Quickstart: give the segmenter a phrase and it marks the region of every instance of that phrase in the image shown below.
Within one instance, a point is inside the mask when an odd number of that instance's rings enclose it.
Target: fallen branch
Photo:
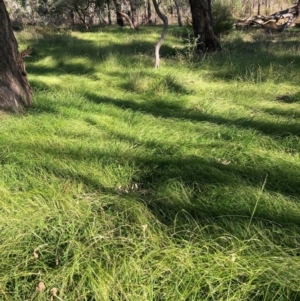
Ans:
[[[291,7],[274,13],[268,16],[258,15],[243,19],[239,19],[235,24],[236,29],[240,29],[252,27],[265,28],[269,30],[273,30],[281,32],[286,30],[288,27],[296,25],[294,24],[299,15],[300,0],[298,4]]]

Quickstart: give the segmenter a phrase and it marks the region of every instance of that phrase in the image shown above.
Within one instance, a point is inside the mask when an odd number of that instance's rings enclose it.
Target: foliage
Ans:
[[[103,14],[104,10],[104,0],[96,0],[92,1],[86,0],[71,0],[73,1],[65,0],[14,0],[14,3],[7,3],[7,7],[12,14],[15,20],[21,17],[26,17],[34,21],[34,23],[54,23],[59,24],[66,23],[70,23],[70,18],[71,14],[76,15],[78,21],[82,22],[86,17],[88,22],[92,22],[92,21],[96,14],[97,10],[101,9]]]
[[[230,5],[226,4],[224,4],[224,2],[220,0],[217,0],[212,2],[212,7],[213,25],[214,31],[216,35],[220,35],[222,33],[228,33],[233,27],[235,20],[233,17],[232,13],[232,9]]]
[[[36,51],[25,63],[35,95],[35,105],[23,116],[1,114],[0,165],[1,240],[0,249],[0,295],[3,300],[66,300],[112,301],[129,300],[196,300],[299,300],[300,191],[299,187],[300,167],[298,70],[300,66],[298,34],[271,35],[231,33],[224,41],[224,50],[217,55],[199,57],[199,61],[187,61],[177,55],[176,49],[183,47],[181,38],[186,31],[171,27],[162,51],[162,69],[153,69],[153,47],[161,30],[154,27],[142,27],[134,33],[127,28],[108,27],[92,33],[83,33],[44,29],[18,32],[21,49],[31,45]],[[52,295],[56,288],[60,299]]]

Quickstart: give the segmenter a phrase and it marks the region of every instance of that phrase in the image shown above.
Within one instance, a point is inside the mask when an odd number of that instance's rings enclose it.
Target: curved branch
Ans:
[[[162,44],[167,34],[168,28],[168,19],[166,15],[162,13],[157,2],[157,0],[153,0],[153,4],[155,8],[155,10],[160,19],[163,21],[164,26],[163,31],[160,38],[158,42],[155,46],[155,68],[158,68],[159,66],[160,60],[159,51]]]
[[[126,13],[122,12],[121,7],[121,2],[117,0],[113,0],[116,9],[117,17],[117,21],[118,25],[123,26],[124,26],[124,22],[122,18],[125,18],[128,22],[130,26],[131,29],[136,29],[136,28],[133,23],[129,16]]]
[[[129,24],[131,29],[135,30],[136,28],[133,23],[129,16],[125,13],[120,11],[117,12],[121,15],[119,16],[121,16],[127,20]]]

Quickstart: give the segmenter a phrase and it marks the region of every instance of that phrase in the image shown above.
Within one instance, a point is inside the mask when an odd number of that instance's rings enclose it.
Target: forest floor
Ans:
[[[34,105],[22,115],[2,114],[0,148],[0,223],[1,227],[0,262],[0,300],[73,300],[106,301],[253,300],[300,300],[300,77],[300,32],[292,30],[285,33],[268,35],[259,31],[233,32],[222,38],[223,51],[205,56],[195,54],[189,29],[172,27],[161,50],[161,67],[154,70],[154,46],[160,35],[161,27],[143,27],[134,32],[128,28],[106,27],[89,33],[42,29],[22,31],[16,35],[21,49],[31,45],[35,50],[31,57],[26,59],[26,67],[34,95]]]

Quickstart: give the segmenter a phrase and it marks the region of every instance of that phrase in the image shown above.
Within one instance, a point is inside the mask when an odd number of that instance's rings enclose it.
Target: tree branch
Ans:
[[[160,38],[158,42],[155,46],[155,68],[157,68],[159,67],[160,59],[159,51],[162,44],[167,34],[168,28],[168,19],[166,15],[161,12],[158,2],[155,0],[153,0],[153,4],[155,8],[155,10],[160,19],[163,21],[164,26],[163,31]]]

